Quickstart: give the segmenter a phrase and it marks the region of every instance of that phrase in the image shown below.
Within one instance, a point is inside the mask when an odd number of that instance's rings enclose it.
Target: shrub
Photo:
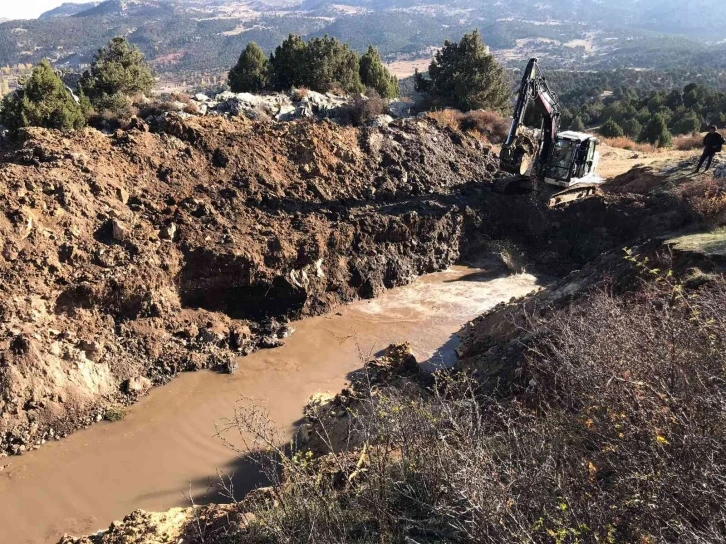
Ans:
[[[395,98],[399,96],[400,92],[398,79],[390,73],[383,63],[379,53],[373,46],[369,46],[368,51],[360,58],[360,78],[363,85],[376,91],[380,97],[387,99]]]
[[[143,54],[135,47],[131,46],[124,37],[115,37],[105,47],[99,50],[92,61],[90,70],[84,73],[79,83],[79,88],[97,111],[109,110],[113,112],[121,110],[131,103],[131,97],[138,94],[148,94],[153,87],[154,81],[149,68],[144,61]]]
[[[385,114],[387,106],[387,102],[377,94],[375,90],[369,89],[365,96],[356,96],[352,99],[351,103],[347,108],[348,121],[355,126],[362,126],[381,115]]]
[[[624,131],[611,117],[600,127],[599,132],[603,137],[608,138],[618,138],[624,136]]]
[[[460,130],[462,119],[463,121],[463,114],[458,110],[450,108],[432,111],[427,113],[427,117],[435,121],[441,128],[449,128],[455,130]]]
[[[611,147],[619,148],[642,153],[654,153],[660,150],[652,144],[634,142],[631,138],[621,137],[618,138],[603,138],[602,143]]]
[[[20,89],[4,98],[0,107],[0,122],[14,133],[22,127],[35,126],[57,129],[67,131],[82,127],[86,121],[83,109],[64,85],[47,60],[42,60],[26,80],[22,81],[22,85]]]
[[[726,226],[726,180],[714,178],[708,179],[698,179],[690,182],[680,187],[678,192],[681,197],[686,203],[693,214],[701,224],[711,229],[723,226]]]
[[[505,140],[509,130],[510,120],[505,118],[496,112],[479,110],[463,113],[457,110],[449,108],[447,109],[429,112],[427,116],[436,122],[440,127],[469,132],[481,137],[488,142],[495,144],[501,143]]]
[[[726,388],[722,375],[726,359],[726,280],[714,277],[696,291],[687,292],[673,277],[644,267],[644,273],[659,280],[647,282],[633,294],[617,297],[607,290],[598,290],[567,308],[527,322],[526,359],[520,371],[521,389],[505,400],[478,394],[477,383],[464,376],[441,375],[430,391],[409,380],[399,388],[383,387],[342,398],[334,407],[336,421],[348,422],[346,427],[322,428],[319,438],[332,452],[317,459],[311,452],[279,448],[283,440],[260,409],[239,410],[226,429],[248,438],[243,451],[259,461],[275,489],[250,495],[241,508],[257,515],[241,542],[552,542],[721,542],[726,536],[722,507],[726,498]],[[360,445],[360,449],[347,449],[345,437]]]
[[[238,62],[229,73],[228,80],[230,88],[233,92],[260,92],[266,89],[269,84],[269,61],[260,47],[254,42],[250,42],[240,56]]]
[[[640,122],[635,118],[629,118],[623,122],[622,127],[624,134],[629,138],[634,139],[638,137],[642,131],[642,126]]]
[[[639,139],[643,142],[651,143],[657,147],[667,147],[671,145],[672,141],[672,136],[668,129],[666,118],[661,114],[655,114],[650,120],[643,129]]]
[[[699,134],[691,134],[675,137],[673,141],[675,149],[687,151],[696,149],[700,149],[703,145],[703,135]]]
[[[111,422],[116,422],[121,420],[125,418],[127,414],[125,407],[121,406],[112,406],[107,409],[104,415],[104,419]]]
[[[481,41],[478,30],[470,34],[466,34],[459,43],[445,42],[444,47],[437,52],[428,70],[428,78],[424,78],[422,74],[416,72],[416,90],[424,94],[435,107],[452,107],[464,111],[479,109],[491,110],[502,113],[511,109],[511,92],[504,69],[500,66]]]
[[[476,110],[465,113],[459,122],[460,129],[464,131],[475,131],[482,135],[490,142],[494,144],[499,144],[504,142],[508,134],[511,122],[511,120],[504,117],[498,113],[491,111]]]

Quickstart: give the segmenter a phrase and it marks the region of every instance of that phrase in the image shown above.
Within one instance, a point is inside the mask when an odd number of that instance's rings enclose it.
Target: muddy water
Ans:
[[[207,372],[184,374],[167,386],[157,389],[132,408],[125,419],[116,423],[102,423],[18,458],[0,459],[0,465],[10,463],[0,474],[0,544],[55,542],[63,533],[84,534],[103,528],[135,509],[162,510],[189,504],[185,494],[191,493],[198,501],[213,500],[206,491],[220,471],[233,474],[238,494],[255,483],[255,475],[215,438],[215,423],[232,414],[235,402],[254,402],[266,405],[276,423],[291,432],[309,396],[317,392],[341,390],[348,373],[361,367],[361,352],[365,357],[375,354],[393,342],[410,341],[417,359],[432,367],[453,362],[456,340],[453,335],[463,323],[502,301],[525,294],[537,287],[534,276],[495,277],[486,271],[457,267],[424,277],[410,286],[390,291],[374,301],[361,301],[342,308],[337,314],[304,320],[296,324],[297,332],[282,348],[260,352],[241,360],[237,374],[228,377]]]

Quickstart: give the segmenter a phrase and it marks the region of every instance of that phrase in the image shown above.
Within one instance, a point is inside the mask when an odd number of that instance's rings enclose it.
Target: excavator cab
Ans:
[[[578,183],[596,183],[601,180],[596,174],[597,167],[599,162],[599,153],[596,149],[600,141],[592,135],[571,131],[565,131],[556,135],[549,158],[544,166],[544,181],[549,184],[567,188]]]

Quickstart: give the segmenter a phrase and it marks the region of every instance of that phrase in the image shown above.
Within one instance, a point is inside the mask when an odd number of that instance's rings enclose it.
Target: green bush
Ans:
[[[437,53],[428,70],[428,79],[418,72],[416,76],[416,90],[427,96],[435,108],[452,107],[464,111],[483,109],[503,113],[511,109],[511,92],[504,69],[500,66],[484,45],[477,30],[470,34],[466,34],[459,43],[445,42],[444,47]]]
[[[271,77],[271,89],[278,91],[285,91],[295,87],[303,87],[319,92],[340,91],[354,93],[362,93],[365,89],[360,79],[360,60],[358,55],[345,44],[332,37],[313,38],[306,44],[299,35],[290,35],[276,50],[270,59]]]
[[[400,91],[398,79],[390,73],[383,63],[379,53],[373,46],[369,46],[368,51],[360,58],[360,79],[365,86],[376,91],[380,97],[387,99],[399,97]]]
[[[616,138],[624,136],[624,132],[622,128],[611,118],[603,124],[599,130],[599,132],[603,137],[610,138]]]
[[[27,80],[23,81],[21,88],[5,97],[0,108],[0,122],[14,133],[20,128],[34,126],[57,129],[67,131],[80,128],[85,124],[85,116],[82,107],[74,98],[53,69],[49,61],[43,60],[33,71]]]
[[[638,137],[642,131],[642,125],[636,118],[631,118],[624,121],[622,125],[623,131],[628,138],[634,139]]]
[[[700,132],[702,124],[701,118],[695,112],[688,112],[675,120],[673,124],[673,133],[677,135],[686,134],[691,134]]]
[[[261,48],[254,42],[250,42],[240,56],[238,62],[229,73],[228,79],[230,87],[233,92],[259,92],[265,90],[269,84],[269,62]]]
[[[92,62],[90,70],[84,73],[79,83],[79,89],[85,95],[96,110],[100,112],[107,110],[114,112],[120,111],[131,103],[131,96],[138,94],[148,94],[154,86],[154,80],[150,70],[144,60],[143,54],[135,47],[131,46],[124,37],[115,37],[105,47],[99,50]]]
[[[646,142],[659,147],[667,147],[671,145],[672,141],[672,136],[668,129],[667,122],[662,114],[654,115],[644,128],[639,138],[641,142]]]

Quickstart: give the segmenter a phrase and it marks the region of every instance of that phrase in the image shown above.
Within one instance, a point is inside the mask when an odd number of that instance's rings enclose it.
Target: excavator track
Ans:
[[[552,194],[548,202],[548,206],[551,208],[555,208],[563,206],[575,201],[601,194],[600,184],[596,183],[580,183]]]

